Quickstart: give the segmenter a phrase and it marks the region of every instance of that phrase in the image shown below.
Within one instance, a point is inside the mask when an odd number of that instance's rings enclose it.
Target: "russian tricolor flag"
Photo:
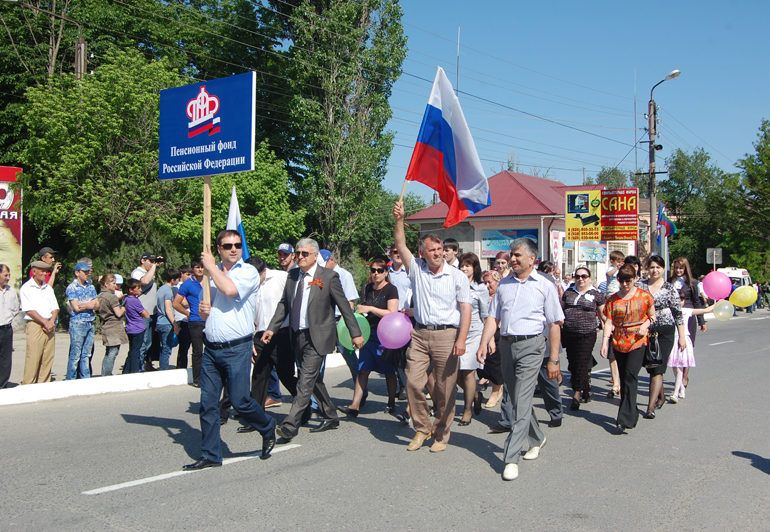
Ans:
[[[246,236],[240,213],[239,205],[235,186],[233,186],[229,208],[228,219],[226,229],[238,231],[241,236],[242,242],[242,260],[247,261],[250,257]]]
[[[450,227],[464,220],[469,214],[477,212],[491,205],[488,183],[458,99],[442,68],[439,67],[436,75],[406,176],[406,180],[417,181],[437,191],[440,198],[449,208],[444,227]]]

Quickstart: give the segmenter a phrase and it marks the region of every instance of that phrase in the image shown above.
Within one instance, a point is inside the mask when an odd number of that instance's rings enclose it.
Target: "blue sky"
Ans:
[[[770,16],[770,3],[761,1],[600,2],[548,2],[407,0],[402,2],[409,52],[403,66],[404,73],[395,85],[391,99],[394,116],[388,128],[397,134],[384,185],[395,193],[400,190],[432,84],[414,77],[433,79],[437,64],[443,67],[454,85],[456,78],[456,38],[460,26],[460,90],[470,94],[593,133],[609,140],[553,124],[461,93],[460,100],[485,169],[491,176],[512,156],[525,174],[534,172],[571,184],[580,184],[583,173],[592,177],[603,166],[614,167],[631,150],[619,169],[634,169],[633,142],[643,136],[650,88],[674,68],[681,69],[683,75],[656,88],[654,96],[660,110],[658,168],[665,169],[664,161],[677,147],[689,151],[703,146],[718,167],[734,172],[736,160],[751,152],[761,120],[769,117],[768,104],[770,41],[766,26]],[[636,156],[639,168],[647,168],[647,144],[640,144]],[[429,199],[432,192],[421,184],[411,182],[407,189]],[[634,94],[636,88],[637,122],[634,130]]]

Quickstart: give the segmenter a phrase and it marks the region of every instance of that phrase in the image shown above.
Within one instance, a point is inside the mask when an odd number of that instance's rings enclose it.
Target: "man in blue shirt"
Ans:
[[[238,231],[226,230],[219,233],[216,240],[217,248],[222,262],[217,266],[212,253],[204,251],[201,260],[211,280],[211,303],[202,301],[199,306],[200,316],[206,318],[204,345],[200,382],[201,391],[200,418],[202,436],[201,457],[198,461],[184,466],[183,470],[195,470],[222,465],[222,455],[220,433],[219,399],[225,381],[232,406],[239,412],[242,423],[251,426],[262,435],[262,459],[268,459],[275,444],[275,421],[250,394],[250,376],[252,352],[252,340],[255,332],[256,296],[260,283],[260,277],[257,269],[242,261],[242,240]]]
[[[202,284],[205,270],[200,260],[193,260],[191,264],[192,274],[180,287],[174,298],[173,305],[174,309],[188,317],[188,326],[192,348],[192,359],[193,387],[199,387],[201,364],[203,349],[203,333],[205,322],[199,314],[199,305],[203,288]]]
[[[94,309],[99,307],[96,290],[90,278],[92,272],[90,264],[83,262],[78,262],[75,266],[75,279],[68,286],[65,293],[69,304],[72,310],[69,324],[70,343],[69,358],[66,379],[85,378],[90,378],[89,358],[92,350],[94,338]]]

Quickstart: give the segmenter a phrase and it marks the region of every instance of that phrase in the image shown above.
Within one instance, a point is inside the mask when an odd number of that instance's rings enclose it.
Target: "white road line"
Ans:
[[[180,471],[173,472],[122,483],[86,491],[82,492],[83,495],[95,495],[132,487],[163,480],[189,474],[200,472],[204,470],[194,471]],[[261,453],[256,453],[223,460],[223,466],[259,457]],[[300,444],[284,444],[286,445],[276,446],[272,452],[274,454],[300,447]]]
[[[751,321],[756,321],[761,320],[770,319],[770,316],[766,316],[764,317],[750,318]]]
[[[592,375],[602,373],[610,372],[612,368],[608,367],[603,369],[594,371],[591,372]]]
[[[734,343],[734,340],[727,340],[729,341],[725,341],[708,344],[710,346],[716,346],[730,343]]]

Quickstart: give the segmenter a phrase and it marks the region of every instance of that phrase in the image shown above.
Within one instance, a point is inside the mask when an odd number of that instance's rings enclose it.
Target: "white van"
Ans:
[[[751,285],[753,284],[749,273],[746,269],[730,267],[720,268],[716,271],[723,273],[729,277],[734,285],[741,286]]]

